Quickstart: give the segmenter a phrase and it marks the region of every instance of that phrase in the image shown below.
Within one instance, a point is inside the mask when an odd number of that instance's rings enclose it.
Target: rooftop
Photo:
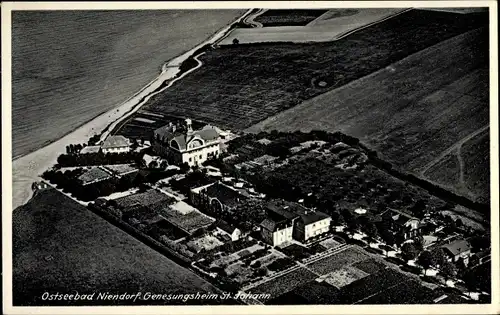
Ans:
[[[188,142],[196,138],[200,139],[204,141],[209,141],[216,140],[220,135],[220,130],[216,127],[211,125],[207,125],[200,129],[189,132],[184,128],[179,128],[173,124],[169,124],[154,130],[154,136],[160,139],[164,142],[175,140],[181,151],[186,150]]]
[[[266,138],[262,138],[262,139],[257,140],[257,142],[264,145],[268,145],[268,144],[272,143],[272,141]]]
[[[409,214],[402,211],[390,208],[387,209],[387,210],[381,213],[381,216],[388,215],[390,215],[394,221],[401,223],[405,223],[410,220],[418,220],[417,218],[412,216]]]
[[[154,189],[150,189],[145,192],[139,193],[134,194],[119,198],[115,199],[115,200],[119,206],[125,208],[137,205],[149,206],[156,203],[162,203],[169,204],[175,200],[167,195]]]
[[[95,167],[79,176],[78,178],[82,183],[84,185],[99,181],[105,180],[111,177],[111,174],[107,172],[99,167]]]
[[[470,243],[468,241],[464,240],[457,240],[453,242],[448,244],[443,245],[442,248],[448,250],[452,255],[456,256],[471,249]]]
[[[103,150],[104,149],[113,148],[128,147],[129,145],[129,140],[123,136],[119,135],[114,135],[116,136],[110,136],[106,139],[102,145]]]
[[[236,190],[226,185],[219,182],[217,182],[207,187],[204,191],[205,194],[211,197],[216,198],[223,204],[229,207],[234,207],[243,199],[248,198]]]
[[[101,147],[99,146],[85,146],[80,152],[80,154],[84,154],[97,153],[100,151]]]
[[[313,223],[330,218],[330,216],[322,212],[318,211],[312,211],[301,215],[300,216],[301,221],[306,225]]]
[[[130,173],[138,170],[134,167],[128,164],[116,164],[114,165],[106,165],[102,167],[118,175],[120,175]]]
[[[275,200],[268,203],[267,206],[268,213],[273,220],[288,220],[293,219],[298,217],[296,206],[300,207],[300,205],[283,201],[284,200]]]
[[[192,207],[183,201],[180,201],[174,204],[173,204],[166,208],[164,214],[167,221],[181,229],[189,233],[192,233],[199,229],[207,226],[213,223],[215,219],[202,213],[197,209]]]
[[[217,220],[216,227],[217,227],[222,230],[230,234],[232,234],[236,228],[227,222],[223,220],[219,220],[218,222]]]

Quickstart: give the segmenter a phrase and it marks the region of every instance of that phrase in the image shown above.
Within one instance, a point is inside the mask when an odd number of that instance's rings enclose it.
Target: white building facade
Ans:
[[[190,166],[200,165],[208,159],[218,157],[221,152],[221,137],[216,127],[208,125],[199,130],[193,130],[191,120],[185,119],[186,127],[184,132],[178,132],[176,126],[170,125],[162,127],[156,130],[154,136],[155,143],[153,149],[159,154],[167,156],[173,163],[180,164],[186,163]]]
[[[123,136],[119,135],[117,136],[109,136],[103,143],[101,147],[101,149],[104,154],[111,153],[125,153],[130,152],[130,143],[129,139],[128,139]]]

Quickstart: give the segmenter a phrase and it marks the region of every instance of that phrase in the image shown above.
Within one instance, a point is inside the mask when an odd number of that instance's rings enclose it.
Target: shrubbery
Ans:
[[[128,164],[133,163],[140,164],[142,160],[143,154],[138,152],[118,153],[112,153],[104,154],[100,152],[99,153],[79,154],[63,154],[58,157],[57,162],[59,166],[64,167],[87,166],[97,165],[120,164]]]

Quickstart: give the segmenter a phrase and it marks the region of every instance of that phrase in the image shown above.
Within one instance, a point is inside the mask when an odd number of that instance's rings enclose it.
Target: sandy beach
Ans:
[[[220,40],[226,36],[232,24],[239,22],[249,14],[251,10],[197,46],[173,59],[166,63],[162,68],[162,72],[152,81],[137,93],[120,105],[94,119],[58,140],[38,150],[13,161],[12,170],[12,177],[13,181],[12,186],[13,195],[12,202],[12,210],[26,203],[31,198],[32,194],[31,186],[34,181],[39,181],[41,174],[55,164],[59,155],[65,152],[66,146],[70,144],[81,143],[87,142],[90,137],[101,132],[106,129],[101,138],[104,139],[109,131],[118,123],[136,111],[154,95],[161,92],[169,87],[175,82],[182,79],[187,74],[197,68],[194,68],[176,78],[176,76],[179,72],[179,65],[197,50],[207,44],[212,44]],[[168,83],[163,89],[156,91],[166,80]],[[202,66],[200,62],[198,66]]]

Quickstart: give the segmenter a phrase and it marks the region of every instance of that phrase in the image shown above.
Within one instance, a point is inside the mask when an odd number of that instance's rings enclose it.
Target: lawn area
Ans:
[[[363,78],[304,102],[292,109],[287,110],[248,129],[253,132],[274,130],[289,131],[301,130],[306,131],[317,129],[333,132],[338,130],[358,138],[378,152],[383,159],[406,171],[418,174],[450,147],[489,123],[488,77],[485,73],[488,62],[488,29],[481,28],[453,38],[414,54],[381,70]],[[469,164],[484,164],[484,158],[479,158],[479,162],[468,160]],[[456,192],[460,193],[455,185]]]
[[[275,9],[277,10],[270,9],[272,10],[268,10],[254,19],[256,22],[260,22],[264,27],[279,26],[292,26],[296,25],[301,26],[306,25],[315,19],[328,11],[328,9],[320,9],[316,10],[310,9],[297,9],[283,10]]]
[[[396,17],[362,30],[335,42],[307,44],[293,44],[231,45],[208,51],[200,57],[203,66],[188,75],[168,89],[152,98],[143,108],[150,112],[174,116],[187,117],[234,129],[243,129],[283,110],[294,106],[303,101],[367,75],[411,54],[451,37],[482,25],[486,25],[488,21],[478,14],[458,15],[450,13],[413,10]],[[326,86],[314,85],[322,81],[326,81]]]
[[[41,297],[44,292],[74,293],[76,291],[82,294],[96,292],[106,292],[115,293],[147,291],[176,293],[213,292],[214,287],[190,271],[181,267],[131,236],[55,190],[47,190],[37,194],[29,203],[13,211],[13,306],[78,305],[78,302],[58,301],[42,301]],[[127,301],[94,301],[86,305],[113,305]],[[136,301],[135,305],[139,304],[164,304],[168,301]],[[202,304],[219,303],[215,300],[205,301],[196,301],[191,302]]]

